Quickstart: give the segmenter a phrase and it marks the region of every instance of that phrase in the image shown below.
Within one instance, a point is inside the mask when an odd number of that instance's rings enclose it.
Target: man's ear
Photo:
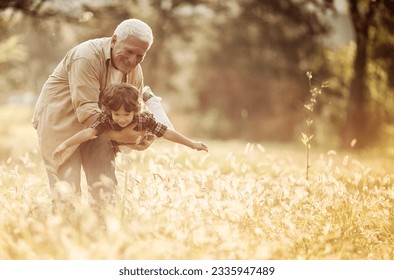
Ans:
[[[113,46],[117,41],[117,35],[113,35],[111,38],[111,45],[113,48]]]

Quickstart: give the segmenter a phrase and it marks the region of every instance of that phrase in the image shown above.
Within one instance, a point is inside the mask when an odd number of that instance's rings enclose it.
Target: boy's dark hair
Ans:
[[[130,112],[136,112],[136,113],[140,112],[142,108],[142,104],[139,98],[139,92],[137,88],[125,83],[119,84],[112,84],[106,89],[104,91],[100,101],[100,105],[104,108],[105,111],[109,110],[114,111],[118,111],[123,104],[125,111]]]

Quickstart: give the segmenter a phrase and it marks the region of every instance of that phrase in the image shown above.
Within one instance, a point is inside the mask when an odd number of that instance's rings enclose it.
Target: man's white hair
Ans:
[[[138,19],[134,19],[129,19],[125,20],[118,25],[114,32],[114,35],[116,35],[118,41],[122,41],[124,40],[129,36],[134,36],[143,41],[148,43],[150,48],[153,42],[153,34],[151,29],[148,24]]]

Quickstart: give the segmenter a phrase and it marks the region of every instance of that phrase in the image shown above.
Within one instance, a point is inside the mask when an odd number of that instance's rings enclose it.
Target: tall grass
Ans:
[[[207,141],[210,147],[210,154],[204,154],[160,140],[147,151],[119,155],[116,160],[119,185],[116,191],[116,203],[100,218],[87,206],[85,184],[82,198],[74,200],[74,210],[65,209],[57,215],[51,214],[51,199],[42,162],[35,149],[28,149],[19,156],[13,156],[3,160],[0,167],[0,259],[394,259],[394,184],[393,159],[319,151],[311,160],[316,167],[311,170],[309,180],[304,180],[304,154],[297,152],[290,146],[273,144]]]
[[[0,239],[0,258],[5,259],[339,259],[392,259],[394,254],[394,212],[392,204],[394,197],[393,175],[375,167],[368,167],[356,160],[349,159],[336,165],[337,156],[325,156],[319,160],[320,170],[307,182],[301,175],[303,170],[290,158],[278,158],[266,152],[262,152],[253,145],[249,145],[248,152],[203,156],[186,150],[170,147],[122,156],[117,159],[119,183],[116,205],[108,210],[101,221],[88,207],[85,198],[75,204],[75,210],[52,215],[50,209],[50,196],[41,165],[32,163],[28,156],[23,160],[11,160],[0,167],[1,184]],[[230,144],[227,148],[238,149],[240,145]]]
[[[316,87],[312,85],[312,80],[313,76],[311,71],[306,71],[306,75],[308,79],[309,85],[310,98],[307,104],[303,105],[307,111],[306,124],[306,131],[301,133],[301,139],[306,149],[306,169],[305,176],[308,181],[309,177],[310,161],[311,141],[314,136],[312,132],[312,125],[314,121],[313,118],[313,114],[314,108],[317,102],[317,97],[323,93],[322,89],[329,85],[324,81],[320,87]]]

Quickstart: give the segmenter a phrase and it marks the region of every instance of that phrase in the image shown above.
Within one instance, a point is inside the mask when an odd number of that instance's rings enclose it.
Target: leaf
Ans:
[[[351,143],[350,144],[350,145],[352,148],[356,145],[357,141],[357,139],[352,139]]]
[[[248,142],[244,149],[243,154],[246,155],[247,155],[251,147],[251,143],[249,142]]]
[[[338,153],[334,150],[329,150],[327,153],[327,155],[335,155]]]
[[[257,144],[257,146],[258,150],[262,152],[263,153],[265,153],[266,150],[265,150],[264,146],[260,145],[262,144]]]
[[[350,156],[346,155],[343,160],[343,165],[346,166],[348,162],[349,158],[349,157]]]
[[[307,145],[309,141],[309,138],[306,134],[302,133],[301,136],[301,140],[305,146],[306,145]]]

